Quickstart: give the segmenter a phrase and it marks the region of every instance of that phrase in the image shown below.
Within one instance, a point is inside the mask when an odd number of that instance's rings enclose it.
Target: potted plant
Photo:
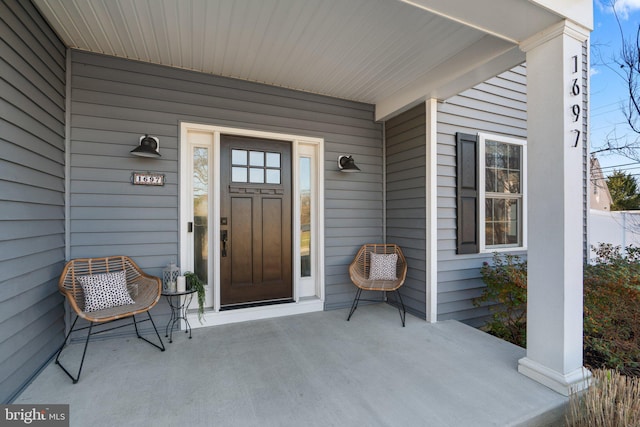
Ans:
[[[205,296],[205,291],[204,284],[201,280],[196,273],[190,272],[185,272],[184,275],[186,279],[186,283],[187,289],[194,289],[197,291],[198,309],[198,318],[201,324],[202,322],[204,312]]]

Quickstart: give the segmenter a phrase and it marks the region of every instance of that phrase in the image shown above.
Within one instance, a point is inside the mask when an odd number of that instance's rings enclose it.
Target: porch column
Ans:
[[[578,110],[583,108],[583,42],[588,39],[589,30],[571,22],[564,21],[523,42],[520,47],[526,54],[527,74],[528,128],[528,280],[527,356],[519,361],[519,372],[567,396],[575,388],[584,388],[586,372],[583,368],[583,190],[583,150],[586,139],[583,134],[584,112]]]

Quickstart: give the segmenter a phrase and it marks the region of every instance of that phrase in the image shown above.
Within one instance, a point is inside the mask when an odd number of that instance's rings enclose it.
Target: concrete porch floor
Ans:
[[[172,344],[165,340],[167,351],[163,352],[136,338],[116,338],[91,341],[80,381],[75,386],[57,365],[50,363],[13,403],[70,404],[70,426],[464,426],[536,426],[563,425],[563,412],[567,399],[517,372],[517,361],[526,354],[522,349],[455,321],[430,324],[409,315],[403,329],[396,309],[380,304],[359,307],[349,323],[345,321],[348,311],[338,310],[206,328],[194,329],[191,341],[185,333],[176,333]],[[74,344],[66,353],[67,365],[79,360],[82,344]]]

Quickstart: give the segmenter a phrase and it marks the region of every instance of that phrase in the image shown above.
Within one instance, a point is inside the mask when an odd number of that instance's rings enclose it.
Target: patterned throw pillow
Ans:
[[[127,290],[126,276],[124,271],[118,271],[118,272],[81,276],[77,278],[83,289],[85,296],[85,311],[90,312],[135,303],[131,298]]]
[[[371,265],[370,267],[369,280],[397,280],[396,272],[396,268],[398,256],[396,253],[392,254],[382,254],[370,253],[370,259]]]

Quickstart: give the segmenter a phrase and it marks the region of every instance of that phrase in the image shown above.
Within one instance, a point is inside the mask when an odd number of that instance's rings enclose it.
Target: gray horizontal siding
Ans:
[[[158,275],[166,264],[178,259],[178,192],[179,122],[184,121],[320,137],[325,139],[325,224],[326,308],[347,307],[355,292],[347,273],[348,265],[362,243],[382,240],[382,148],[381,125],[374,123],[373,106],[253,83],[105,56],[72,51],[71,190],[71,257],[99,256],[113,254],[129,255],[148,273]],[[129,153],[144,132],[159,137],[162,159],[133,158]],[[166,185],[162,187],[133,186],[129,183],[131,171],[149,171],[166,174]],[[363,172],[356,174],[337,173],[336,161],[339,154],[352,154]]]
[[[385,122],[386,164],[386,239],[388,243],[398,244],[402,249],[408,264],[407,278],[404,285],[400,290],[407,310],[418,317],[426,318],[426,182],[426,127],[425,104],[423,103]]]
[[[64,336],[64,311],[61,297],[57,289],[57,280],[64,264],[64,151],[65,89],[65,47],[47,25],[30,2],[11,0],[0,0],[0,130],[0,267],[0,402],[10,401],[49,358],[61,343]]]
[[[455,133],[460,132],[473,134],[484,132],[526,139],[526,67],[519,66],[453,97],[438,105],[438,157],[437,168],[438,192],[437,196],[438,218],[438,320],[456,319],[475,326],[483,324],[488,314],[487,307],[473,307],[472,299],[481,295],[484,286],[479,271],[484,261],[490,260],[491,255],[482,254],[472,255],[456,255],[456,164]]]

